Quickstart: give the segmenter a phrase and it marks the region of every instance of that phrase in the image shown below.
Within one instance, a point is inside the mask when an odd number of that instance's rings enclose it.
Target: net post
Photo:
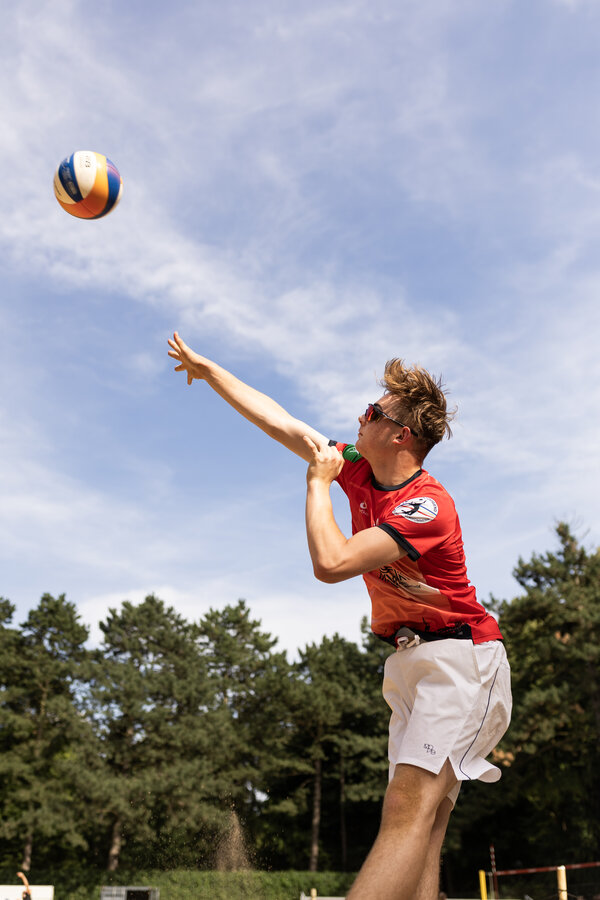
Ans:
[[[564,865],[557,867],[557,873],[558,895],[559,900],[567,900],[568,896],[567,889],[566,870]]]
[[[490,854],[491,870],[492,875],[493,893],[495,899],[499,898],[499,890],[496,865],[495,848],[493,843],[489,847]]]
[[[479,880],[481,900],[488,900],[486,880],[486,872],[483,870],[479,870]]]

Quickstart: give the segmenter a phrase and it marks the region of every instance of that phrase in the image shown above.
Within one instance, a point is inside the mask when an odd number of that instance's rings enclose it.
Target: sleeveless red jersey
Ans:
[[[385,636],[393,635],[399,627],[406,626],[423,631],[441,632],[450,631],[462,625],[470,625],[474,644],[502,638],[496,621],[477,600],[475,590],[468,580],[460,524],[453,500],[441,484],[426,471],[422,469],[401,485],[384,486],[377,483],[368,462],[359,456],[351,445],[337,444],[338,449],[348,455],[337,481],[349,499],[353,533],[375,526],[380,527],[394,538],[406,554],[399,560],[363,575],[372,603],[371,627],[374,633]]]

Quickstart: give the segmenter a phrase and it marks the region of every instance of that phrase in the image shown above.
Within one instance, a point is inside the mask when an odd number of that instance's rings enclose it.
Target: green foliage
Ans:
[[[98,871],[41,871],[36,874],[35,882],[40,883],[55,884],[55,900],[98,900],[101,886],[120,885],[133,885],[154,887],[160,890],[160,900],[297,900],[302,892],[309,896],[311,888],[316,888],[319,896],[344,896],[355,876],[331,872],[310,873],[305,871],[268,872],[264,871],[225,872],[183,870],[168,871],[154,870],[142,870],[109,875]],[[14,871],[0,872],[0,882],[15,883]]]
[[[515,709],[510,733],[503,745],[506,761],[511,763],[511,785],[529,809],[528,819],[535,824],[536,843],[543,839],[548,847],[570,857],[596,853],[600,844],[600,825],[597,815],[600,780],[598,769],[598,748],[600,744],[600,552],[589,552],[578,543],[567,525],[561,524],[556,529],[559,545],[558,552],[533,556],[530,562],[519,561],[514,574],[524,591],[522,596],[499,606],[500,618],[512,664]]]
[[[90,675],[89,663],[90,653],[83,647],[89,632],[80,622],[74,606],[66,601],[64,595],[57,598],[45,594],[19,630],[9,627],[13,612],[6,600],[0,606],[3,622],[0,628],[1,689],[0,698],[0,795],[2,802],[0,829],[4,854],[17,855],[21,864],[27,869],[36,841],[50,852],[60,846],[69,853],[85,849],[86,842],[81,830],[82,810],[77,790],[86,780],[82,749],[91,738],[90,725],[80,713],[79,695]]]
[[[489,868],[489,843],[495,843],[499,869],[564,864],[598,859],[600,843],[598,747],[600,742],[600,553],[582,548],[566,524],[557,525],[558,550],[517,562],[514,574],[524,593],[510,601],[494,602],[512,670],[513,712],[511,727],[493,757],[504,773],[498,790],[465,787],[449,829],[447,867],[465,873],[459,856],[467,854],[473,868]]]
[[[108,844],[108,869],[117,868],[123,852],[127,862],[142,865],[158,858],[166,866],[185,849],[186,862],[195,865],[207,860],[213,841],[226,820],[219,801],[228,784],[223,756],[213,753],[213,747],[230,745],[227,719],[214,708],[207,664],[198,642],[200,631],[151,594],[138,607],[125,601],[120,612],[111,609],[107,621],[100,625],[104,638],[96,663],[96,674],[90,695],[90,709],[102,748],[96,769],[98,790],[95,797],[96,827],[104,827]]]
[[[307,646],[291,664],[241,600],[189,623],[152,594],[138,605],[125,602],[100,625],[104,640],[97,650],[86,649],[87,631],[64,596],[45,595],[20,626],[13,625],[13,604],[0,598],[0,862],[9,866],[11,883],[18,867],[31,858],[33,880],[62,884],[56,900],[98,900],[100,884],[145,882],[160,887],[162,900],[210,897],[294,898],[316,886],[320,894],[344,895],[353,878],[306,869],[358,870],[375,836],[387,779],[386,751],[388,712],[380,693],[384,662],[392,649],[371,635],[365,621],[361,646],[336,635]],[[579,862],[596,858],[600,847],[598,748],[600,744],[600,553],[583,548],[566,525],[557,526],[558,550],[519,561],[514,573],[522,592],[510,601],[491,601],[504,635],[513,674],[513,725],[493,755],[504,774],[499,787],[464,784],[447,836],[443,870],[444,887],[449,895],[476,896],[476,870],[489,868],[489,845],[494,842],[499,868]],[[49,866],[60,867],[52,877],[39,874]],[[218,866],[243,871],[213,871]]]
[[[261,796],[268,790],[270,778],[284,763],[288,717],[285,691],[291,672],[285,653],[273,652],[277,640],[260,630],[260,622],[251,619],[245,601],[239,600],[236,606],[227,606],[221,610],[210,610],[199,622],[199,650],[206,663],[211,693],[211,707],[227,724],[227,740],[223,742],[221,750],[227,763],[226,781],[220,795],[245,818],[252,818],[261,806]]]
[[[386,744],[388,712],[381,695],[372,647],[366,652],[337,634],[304,648],[294,669],[295,676],[286,686],[286,700],[289,710],[288,742],[285,765],[272,781],[264,812],[270,827],[270,856],[277,866],[288,860],[294,865],[348,868],[350,859],[356,869],[356,861],[364,859],[378,828],[380,804],[387,780]],[[277,846],[274,835],[285,835],[286,840]]]

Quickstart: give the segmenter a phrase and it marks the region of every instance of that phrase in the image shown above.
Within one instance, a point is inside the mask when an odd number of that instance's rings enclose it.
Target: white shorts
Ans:
[[[508,727],[512,705],[510,683],[510,670],[503,643],[499,640],[476,644],[469,640],[445,639],[399,650],[386,659],[382,694],[392,711],[389,727],[389,743],[390,781],[397,764],[403,763],[421,767],[437,775],[448,758],[459,782],[448,795],[454,805],[463,781],[475,779],[495,783],[501,776],[500,770],[485,759],[497,744]]]

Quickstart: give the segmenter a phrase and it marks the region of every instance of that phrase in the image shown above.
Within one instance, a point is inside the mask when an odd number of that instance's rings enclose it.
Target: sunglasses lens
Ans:
[[[378,412],[375,408],[373,404],[369,404],[365,412],[365,417],[367,421],[376,421],[380,417]]]

